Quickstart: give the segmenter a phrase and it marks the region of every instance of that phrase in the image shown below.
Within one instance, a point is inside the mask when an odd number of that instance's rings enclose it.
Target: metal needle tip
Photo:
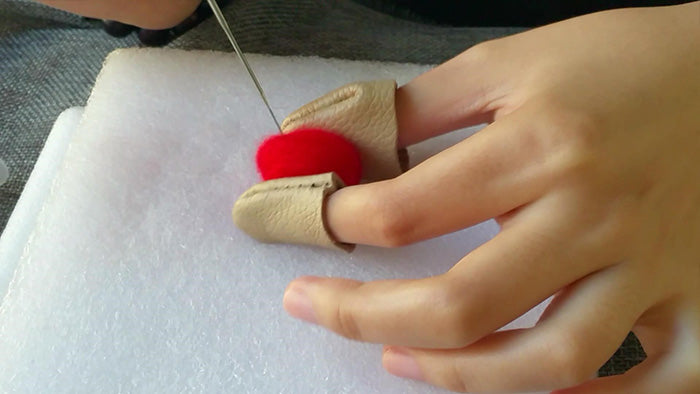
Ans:
[[[274,114],[262,87],[258,79],[239,46],[229,26],[229,25],[215,0],[207,0],[218,22],[224,31],[227,37],[247,71],[257,90],[276,126],[279,132],[281,133],[281,126]]]

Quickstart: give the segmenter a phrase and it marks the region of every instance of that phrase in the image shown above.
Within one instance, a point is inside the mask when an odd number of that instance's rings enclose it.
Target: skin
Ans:
[[[329,228],[339,241],[391,247],[405,245],[458,230],[495,217],[503,227],[495,238],[468,254],[447,273],[426,279],[365,282],[336,278],[303,277],[289,284],[283,303],[289,314],[325,326],[341,335],[361,341],[385,344],[382,363],[389,372],[457,391],[490,392],[557,390],[561,393],[700,393],[700,2],[681,6],[610,11],[581,17],[478,45],[402,87],[396,94],[400,144],[409,145],[452,130],[484,122],[491,123],[476,135],[438,154],[396,179],[342,189],[329,197],[327,213]],[[632,329],[637,334],[649,358],[623,376],[591,379]],[[535,328],[494,333],[499,328],[553,294],[554,300]]]
[[[291,315],[322,326],[354,340],[384,344],[383,363],[388,372],[457,391],[494,392],[554,390],[558,393],[700,393],[700,1],[680,6],[609,11],[580,17],[478,45],[398,89],[396,101],[400,143],[403,147],[464,127],[489,122],[481,132],[427,160],[396,179],[341,189],[329,198],[326,219],[332,233],[342,242],[397,247],[449,233],[495,217],[502,229],[495,238],[463,257],[448,273],[424,279],[363,282],[340,278],[303,277],[293,281],[285,292],[284,306]],[[153,28],[173,26],[195,8],[198,1],[180,0],[45,0],[47,4],[83,14]],[[638,336],[649,358],[622,376],[594,379],[597,369],[613,354],[631,329]],[[494,332],[551,295],[555,297],[538,324],[530,329]]]
[[[39,0],[37,1],[50,6],[94,18],[114,20],[140,27],[150,29],[165,29],[177,25],[193,12],[199,4],[201,0],[80,0]]]

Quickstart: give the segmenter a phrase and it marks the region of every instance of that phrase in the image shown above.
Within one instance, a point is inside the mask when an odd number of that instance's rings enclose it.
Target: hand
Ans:
[[[342,189],[329,197],[326,222],[339,241],[394,247],[446,234],[494,217],[502,224],[500,234],[465,257],[445,274],[419,280],[394,280],[363,283],[349,279],[304,277],[291,282],[283,301],[289,313],[356,340],[386,344],[382,362],[389,372],[459,391],[497,392],[563,389],[561,393],[700,393],[700,2],[672,7],[618,10],[589,15],[478,45],[402,87],[396,95],[401,145],[409,145],[449,131],[484,122],[491,123],[474,136],[438,154],[396,179]],[[649,358],[623,376],[592,379],[598,369],[613,354],[631,329],[637,334]],[[494,332],[553,294],[555,298],[534,329]]]
[[[192,13],[202,0],[87,0],[83,1],[69,0],[38,0],[38,2],[57,8],[89,17],[113,20],[143,28],[158,30],[172,27],[179,23]]]

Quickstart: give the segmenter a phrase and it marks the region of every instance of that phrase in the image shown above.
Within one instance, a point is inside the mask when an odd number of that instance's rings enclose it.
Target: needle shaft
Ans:
[[[229,25],[215,0],[207,0],[218,22],[224,31],[227,37],[248,73],[268,111],[279,131],[281,132],[280,124],[274,114],[262,87],[257,77],[248,62],[244,54],[241,50],[229,26]]]

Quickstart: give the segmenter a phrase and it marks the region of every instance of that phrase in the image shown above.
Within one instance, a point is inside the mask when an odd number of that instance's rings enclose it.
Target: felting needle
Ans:
[[[269,113],[275,123],[279,132],[281,133],[281,128],[279,123],[272,110],[268,100],[260,83],[253,70],[249,64],[244,54],[241,50],[231,30],[229,25],[216,1],[217,0],[207,0],[212,11],[238,56],[246,69]]]

